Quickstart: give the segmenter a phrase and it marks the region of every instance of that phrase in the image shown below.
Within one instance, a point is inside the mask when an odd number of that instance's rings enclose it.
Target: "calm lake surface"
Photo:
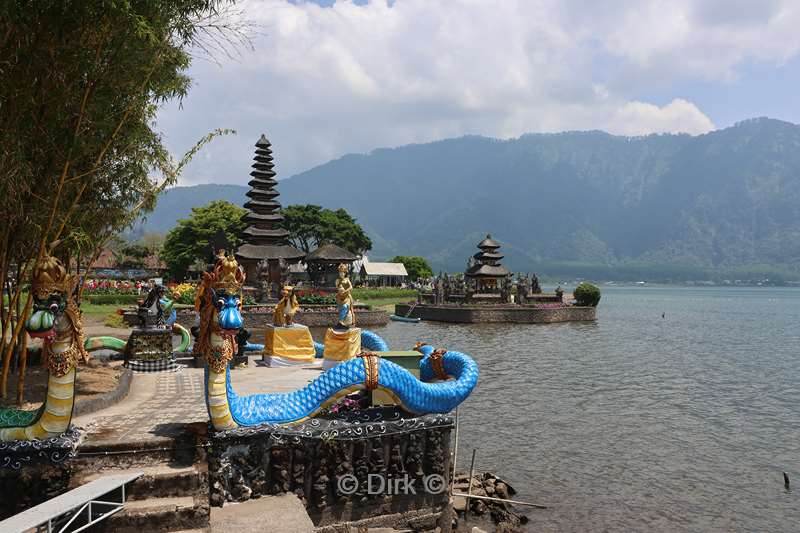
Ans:
[[[529,511],[531,531],[800,531],[800,289],[758,288],[722,288],[604,287],[596,323],[540,325],[465,325],[392,323],[376,330],[394,349],[408,349],[418,340],[471,354],[482,368],[478,388],[459,409],[460,427],[458,470],[468,470],[472,447],[477,449],[476,470],[496,472],[518,489],[517,499],[551,505],[550,509]],[[794,492],[785,491],[781,472],[789,472]]]

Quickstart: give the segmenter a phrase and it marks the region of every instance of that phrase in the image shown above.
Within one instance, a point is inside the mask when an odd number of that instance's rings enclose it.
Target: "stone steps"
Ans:
[[[97,525],[92,531],[105,532],[139,533],[165,531],[204,531],[208,529],[210,516],[208,469],[204,451],[196,446],[197,436],[189,426],[180,433],[171,428],[165,429],[171,436],[141,439],[133,435],[124,440],[96,435],[94,439],[83,443],[79,449],[79,455],[72,460],[73,470],[71,486],[79,486],[103,476],[140,470],[144,474],[126,486],[126,502],[123,509]]]
[[[143,471],[144,475],[134,481],[126,487],[126,500],[145,500],[151,498],[158,498],[188,496],[193,496],[203,493],[207,494],[208,478],[207,473],[197,465],[178,467],[166,465],[158,465],[135,469]],[[71,484],[73,488],[103,476],[124,473],[134,469],[104,469],[85,475],[74,475]]]
[[[123,510],[105,520],[97,531],[121,533],[137,533],[163,531],[176,531],[207,528],[209,522],[210,508],[207,500],[203,501],[202,498],[187,496],[181,497],[155,498],[126,502]]]

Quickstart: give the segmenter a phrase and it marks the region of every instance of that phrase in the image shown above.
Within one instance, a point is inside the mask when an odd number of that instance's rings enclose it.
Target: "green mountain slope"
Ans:
[[[727,270],[763,263],[794,271],[800,259],[800,126],[771,119],[754,119],[701,136],[666,135],[626,138],[595,131],[526,135],[506,142],[482,137],[468,137],[374,151],[365,155],[348,155],[280,182],[281,203],[315,203],[328,207],[345,207],[367,228],[375,243],[372,257],[415,254],[428,256],[437,268],[461,269],[481,237],[489,231],[504,244],[507,264],[515,269],[546,268],[557,269],[566,265],[612,265],[640,263]],[[161,204],[178,195],[182,206],[190,202],[187,192],[197,188],[198,205],[226,194],[242,198],[246,189],[229,186],[200,186],[168,191],[150,220],[169,226]]]

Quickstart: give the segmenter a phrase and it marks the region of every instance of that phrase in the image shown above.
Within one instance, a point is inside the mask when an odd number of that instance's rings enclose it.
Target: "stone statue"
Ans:
[[[539,283],[537,275],[534,273],[532,277],[532,279],[531,286],[529,292],[533,294],[540,294],[542,291],[540,286]]]
[[[509,303],[511,296],[511,287],[510,276],[506,276],[500,283],[500,299],[501,303]]]
[[[292,326],[294,316],[300,307],[292,286],[287,285],[283,285],[281,293],[281,298],[276,306],[273,317],[273,324],[277,327]]]
[[[164,312],[161,301],[164,297],[166,293],[166,288],[162,285],[156,285],[150,291],[144,302],[138,306],[137,312],[138,324],[141,328],[146,328],[154,325],[163,327],[165,325]],[[155,318],[151,320],[151,310],[155,306]]]
[[[265,302],[270,298],[269,264],[267,260],[263,260],[258,263],[258,271],[257,275],[258,279],[258,284],[260,291],[259,302]]]
[[[338,266],[339,276],[336,282],[336,287],[337,291],[336,298],[338,314],[336,327],[340,329],[349,329],[355,325],[355,318],[353,310],[353,306],[352,291],[353,287],[348,275],[348,267],[345,263]]]
[[[530,280],[529,280],[527,275],[518,274],[517,288],[517,292],[518,300],[521,305],[525,303],[529,293]]]

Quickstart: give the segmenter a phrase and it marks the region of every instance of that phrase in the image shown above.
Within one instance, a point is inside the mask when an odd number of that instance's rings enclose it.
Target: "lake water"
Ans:
[[[550,509],[530,511],[531,531],[800,531],[800,289],[760,288],[722,288],[604,287],[596,323],[537,325],[453,325],[425,322],[418,324],[394,323],[375,330],[395,349],[408,349],[417,340],[468,353],[478,361],[482,372],[477,388],[460,409],[459,470],[468,470],[472,447],[477,449],[476,470],[496,472],[518,489],[517,499],[550,505]],[[783,470],[793,479],[793,493],[784,490]]]

